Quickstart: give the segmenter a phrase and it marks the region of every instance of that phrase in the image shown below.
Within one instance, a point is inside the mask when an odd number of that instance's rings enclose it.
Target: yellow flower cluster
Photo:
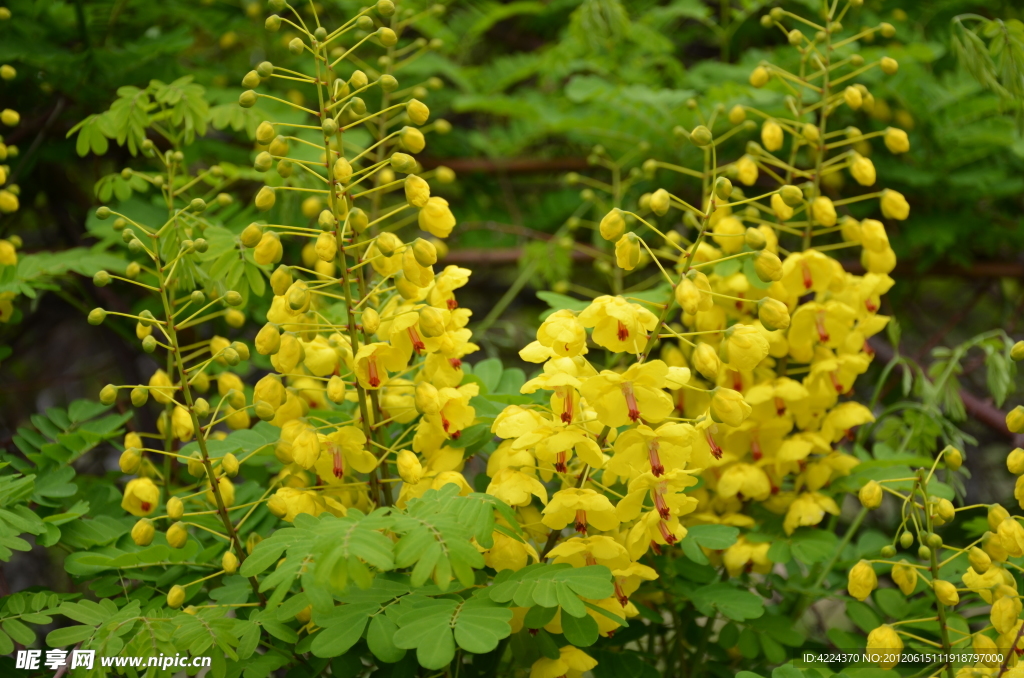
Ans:
[[[228,545],[221,568],[232,573],[259,539],[257,534],[242,548],[233,512],[263,504],[285,522],[303,513],[345,515],[348,509],[405,503],[431,489],[454,483],[467,495],[471,490],[461,472],[464,451],[450,446],[477,417],[470,401],[479,391],[474,383],[463,384],[462,357],[477,350],[467,326],[471,311],[459,307],[454,293],[468,282],[470,271],[454,266],[433,270],[456,221],[443,197],[432,195],[427,177],[450,183],[455,175],[445,167],[426,172],[411,154],[425,149],[425,132],[451,129],[443,119],[428,125],[429,108],[419,100],[439,84],[432,81],[401,90],[394,73],[419,56],[430,44],[394,49],[403,30],[423,15],[397,16],[391,0],[380,0],[329,34],[323,26],[311,31],[274,13],[266,22],[272,32],[286,23],[301,33],[287,41],[291,52],[312,54],[308,74],[264,62],[244,77],[240,106],[251,107],[264,96],[316,117],[317,125],[264,121],[256,129],[255,168],[269,177],[254,199],[257,210],[268,212],[291,195],[301,196],[302,225],[253,222],[237,236],[237,245],[261,267],[280,263],[284,254],[283,236],[307,239],[298,264],[277,266],[269,276],[274,297],[253,345],[274,367],[250,389],[231,368],[250,358],[248,345],[219,336],[182,347],[176,332],[222,314],[234,328],[243,325],[242,294],[229,290],[208,303],[202,290],[175,301],[167,295],[185,258],[209,246],[192,232],[205,205],[201,199],[175,210],[174,199],[182,190],[165,189],[170,219],[162,229],[150,229],[126,220],[154,240],[150,250],[118,214],[130,251],[149,255],[164,305],[165,320],[143,311],[135,330],[145,350],[169,349],[167,369],[158,369],[145,385],[103,388],[101,401],[112,404],[120,389],[131,389],[132,403],[140,408],[151,398],[165,407],[157,422],[165,450],[145,447],[140,434],[129,433],[120,463],[122,472],[139,475],[125,486],[122,508],[140,519],[131,535],[136,544],[148,545],[155,536],[153,517],[167,521],[166,542],[176,549],[188,543],[188,526],[210,529],[187,519],[204,513],[185,505],[201,502],[217,509]],[[281,430],[273,452],[284,466],[258,501],[237,505],[233,480],[241,465],[268,447],[248,450],[244,458],[211,455],[206,442],[228,434],[213,427],[249,428],[254,415]],[[371,39],[386,50],[380,71],[353,69],[349,63],[356,47]],[[317,110],[306,108],[304,94],[290,90],[287,100],[254,91],[276,78],[312,88]],[[169,460],[176,458],[199,483],[172,488]],[[411,221],[432,237],[403,242],[395,232]],[[167,152],[168,187],[184,169],[178,154]],[[376,141],[359,148],[351,129],[366,128]],[[106,285],[114,278],[134,283],[139,269],[123,277],[97,273],[96,284]],[[185,602],[185,589],[175,586],[167,596],[174,608]],[[380,97],[380,109],[370,113],[362,96]],[[169,464],[160,473],[148,455],[164,455]],[[166,515],[156,516],[163,492],[158,480],[167,488]],[[172,450],[193,442],[198,449],[187,456]],[[96,308],[89,322],[101,323],[109,312]],[[199,395],[216,388],[215,407]],[[227,310],[203,315],[215,303],[226,303]],[[271,2],[272,10],[295,12],[283,2]],[[392,482],[403,481],[400,495],[392,497]],[[161,257],[173,235],[169,260]],[[375,16],[389,24],[374,30]],[[99,218],[117,214],[100,207]]]
[[[704,191],[700,208],[663,188],[642,196],[637,213],[613,207],[597,225],[603,239],[613,242],[617,267],[628,272],[651,260],[672,290],[665,304],[617,295],[596,297],[579,313],[563,309],[548,316],[520,357],[544,366],[521,390],[551,395],[541,406],[510,406],[495,420],[492,431],[504,441],[488,462],[489,491],[516,506],[524,524],[550,529],[544,551],[509,547],[495,568],[520,568],[537,555],[561,562],[608,565],[616,579],[617,596],[594,603],[624,618],[637,613],[628,596],[656,573],[638,562],[646,554],[679,542],[691,525],[718,524],[750,529],[757,524],[753,504],[780,515],[787,535],[840,512],[829,483],[849,473],[859,460],[835,447],[856,427],[874,419],[869,409],[849,397],[857,377],[865,372],[874,356],[866,340],[886,327],[888,318],[878,312],[896,262],[881,219],[855,219],[843,212],[854,202],[879,200],[882,219],[906,219],[910,210],[902,194],[886,189],[840,199],[831,193],[831,176],[847,170],[861,187],[876,183],[868,140],[882,135],[891,153],[906,152],[909,141],[900,129],[865,134],[851,127],[831,133],[826,126],[838,108],[869,109],[874,101],[866,87],[847,82],[874,65],[893,74],[897,63],[889,57],[871,65],[855,57],[830,64],[832,52],[855,38],[830,44],[832,33],[824,28],[818,36],[793,38],[801,53],[800,74],[765,62],[751,73],[751,83],[759,88],[774,80],[789,93],[790,117],[776,117],[742,104],[729,111],[726,132],[718,108],[692,131],[680,131],[705,154],[703,172],[651,160],[643,165],[649,176],[662,168],[698,178]],[[733,575],[770,570],[769,544],[740,537],[731,548],[706,554]],[[762,118],[761,143],[747,142],[746,153],[728,164],[718,162],[719,143],[750,128],[748,116]],[[831,254],[834,249],[859,248],[865,274],[848,273]],[[693,231],[689,238],[656,224],[669,222],[671,210],[680,210]],[[613,354],[601,371],[587,359],[594,345]],[[783,26],[794,15],[778,10],[768,15],[767,25]],[[650,245],[630,225],[638,222],[660,237]],[[603,634],[614,630],[616,623],[594,613]],[[543,483],[556,477],[559,489],[548,498]],[[867,30],[890,35],[885,25]],[[576,532],[560,542],[564,527]]]
[[[18,147],[12,144],[6,144],[2,135],[0,135],[0,215],[11,215],[19,209],[19,187],[15,184],[9,183],[11,168],[5,162],[18,156]],[[16,247],[21,243],[16,237],[0,241],[0,266],[15,266],[17,262]],[[13,301],[16,295],[12,292],[0,293],[0,322],[8,322],[14,312]],[[16,111],[8,108],[0,111],[0,124],[6,127],[16,127],[20,122],[20,114]],[[0,64],[0,80],[10,82],[17,77],[16,69],[8,64]],[[0,22],[11,19],[11,12],[6,8],[0,8]]]

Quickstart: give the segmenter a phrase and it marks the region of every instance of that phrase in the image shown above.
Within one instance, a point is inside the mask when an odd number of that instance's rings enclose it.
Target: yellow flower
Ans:
[[[747,371],[752,370],[769,354],[769,343],[762,332],[752,325],[734,325],[726,331],[719,354],[720,358],[729,368],[739,371]]]
[[[547,503],[547,490],[536,477],[512,468],[504,468],[497,472],[493,477],[485,492],[503,501],[511,506],[524,506],[530,504],[534,496],[538,497],[543,505]]]
[[[592,339],[599,345],[613,352],[626,352],[637,354],[642,352],[647,342],[647,333],[657,327],[657,318],[652,312],[641,306],[627,301],[621,297],[604,295],[596,298],[579,316],[578,320],[584,327],[593,328]]]
[[[685,493],[685,489],[698,483],[692,472],[679,469],[673,469],[659,476],[649,473],[642,473],[629,483],[627,495],[617,504],[618,517],[621,521],[626,522],[636,519],[644,509],[643,503],[648,494],[656,512],[664,521],[694,512],[698,503],[696,498]]]
[[[877,586],[877,577],[870,563],[865,560],[861,560],[849,571],[847,592],[853,597],[861,601],[865,600]]]
[[[743,235],[745,232],[745,228],[740,220],[732,216],[728,216],[718,220],[712,228],[712,237],[714,241],[722,250],[726,254],[735,254],[742,250],[744,243]]]
[[[420,228],[439,238],[447,238],[457,221],[450,210],[446,199],[434,196],[429,198],[424,206],[420,210],[418,219]]]
[[[541,345],[550,349],[555,355],[573,357],[584,352],[587,337],[585,328],[573,311],[563,309],[553,313],[544,320],[537,332],[537,340]]]
[[[866,649],[868,653],[875,653],[874,658],[882,669],[891,669],[897,664],[904,645],[898,634],[892,626],[885,624],[871,631],[868,636]]]
[[[654,429],[644,424],[626,430],[615,439],[615,454],[606,467],[607,471],[611,471],[621,476],[629,476],[649,471],[656,476],[662,475],[667,470],[684,469],[689,459],[692,439],[696,433],[690,425],[669,422]]]
[[[428,183],[420,177],[411,173],[406,178],[404,184],[405,194],[407,202],[411,205],[422,208],[426,205],[430,197],[430,188]]]
[[[764,501],[771,495],[772,484],[767,474],[761,467],[744,463],[738,463],[730,466],[721,474],[716,489],[717,495],[723,499],[729,499],[736,497],[743,501]]]
[[[313,467],[320,455],[320,443],[316,431],[304,426],[291,443],[290,454],[293,462],[305,469],[309,469]]]
[[[410,450],[406,449],[399,452],[396,462],[398,472],[403,481],[407,483],[414,484],[418,483],[423,478],[424,470],[416,454]]]
[[[838,506],[833,499],[817,492],[806,492],[798,496],[788,507],[783,525],[785,532],[791,535],[799,526],[811,526],[819,524],[826,514],[838,515],[840,511]]]
[[[1018,521],[1012,517],[1008,517],[998,524],[997,533],[1001,546],[1010,555],[1016,557],[1024,555],[1024,529]]]
[[[317,456],[311,465],[304,464],[305,459],[295,458],[295,462],[307,469],[315,466],[318,477],[330,484],[340,483],[350,468],[359,473],[369,473],[377,467],[377,461],[373,454],[366,449],[366,438],[363,431],[355,426],[345,426],[327,435],[318,435],[310,430],[316,439]],[[293,456],[302,451],[297,450],[304,431],[292,445]]]
[[[158,369],[151,377],[148,383],[151,397],[161,404],[166,404],[170,402],[174,395],[175,390],[169,377],[165,371]]]
[[[529,678],[580,678],[583,674],[596,666],[597,662],[583,651],[571,645],[566,645],[559,650],[560,655],[558,659],[551,659],[544,657],[535,661],[531,668]]]
[[[786,221],[792,218],[794,212],[794,208],[786,204],[784,200],[780,194],[776,193],[771,196],[770,202],[772,210],[780,221]]]
[[[1007,633],[1012,629],[1016,629],[1022,609],[1022,603],[1016,595],[1016,591],[1010,587],[1004,585],[997,590],[996,595],[1005,590],[1005,594],[995,600],[990,611],[990,620],[995,629],[1001,634]]]
[[[596,410],[598,419],[603,424],[614,428],[643,419],[647,422],[657,423],[669,416],[675,407],[671,398],[664,390],[669,367],[660,359],[634,365],[621,374],[607,370],[587,379],[583,384],[581,392],[588,404]]]
[[[741,535],[738,540],[722,554],[722,561],[731,577],[735,577],[745,572],[755,572],[764,575],[770,571],[773,563],[766,557],[771,544],[767,542],[752,543]]]
[[[542,523],[552,529],[559,530],[574,522],[576,531],[586,535],[589,525],[600,531],[614,530],[620,524],[615,508],[606,496],[590,489],[568,488],[555,493],[543,511]]]
[[[710,405],[710,411],[712,419],[717,422],[724,423],[730,426],[739,426],[750,414],[752,409],[740,393],[732,389],[721,387],[717,387],[713,392]]]
[[[526,566],[531,558],[536,562],[540,560],[539,555],[531,544],[523,542],[495,530],[493,534],[493,546],[483,555],[486,565],[499,572],[503,570],[519,570]]]
[[[390,378],[388,373],[401,370],[405,367],[407,359],[402,352],[394,348],[391,344],[380,342],[366,344],[360,347],[354,358],[356,376],[363,388],[376,389],[386,384]]]
[[[156,508],[160,500],[160,489],[151,479],[144,477],[130,480],[125,487],[121,507],[132,515],[139,517],[150,515]]]

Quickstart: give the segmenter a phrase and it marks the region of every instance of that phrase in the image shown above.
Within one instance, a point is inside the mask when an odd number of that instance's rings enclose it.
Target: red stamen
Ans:
[[[735,301],[734,303],[736,308],[742,310],[744,306],[744,302],[742,301]],[[737,296],[741,299],[743,299],[744,295],[740,292]]]
[[[844,387],[839,381],[837,377],[837,370],[829,373],[830,378],[835,389],[840,394],[844,392]]]
[[[631,382],[625,382],[621,384],[621,390],[625,398],[628,410],[628,416],[631,421],[635,422],[640,419],[640,412],[636,401]]]
[[[407,330],[414,349],[418,356],[425,348],[425,345],[414,327],[409,327]]]
[[[758,461],[762,459],[763,453],[759,443],[756,430],[752,434],[751,445],[751,449],[752,457],[754,461]]]
[[[818,335],[821,342],[829,342],[830,336],[824,324],[824,313],[819,311],[816,315],[815,323]]]
[[[461,368],[462,361],[458,358],[450,358],[448,360],[452,368],[457,370]]]
[[[664,519],[668,519],[671,515],[670,507],[668,506],[663,493],[661,490],[654,490],[654,504],[660,516]]]
[[[863,346],[864,353],[873,358],[875,354],[874,350],[866,340]]]
[[[585,535],[587,533],[586,510],[577,510],[576,513],[575,523],[575,527],[576,531],[580,533]]]
[[[705,428],[705,434],[706,440],[710,448],[711,453],[717,461],[722,458],[723,452],[721,448],[717,444],[714,439],[710,430]]]
[[[141,502],[140,506],[143,511],[150,511],[153,505],[149,502]]]
[[[629,334],[628,328],[624,325],[622,321],[618,321],[617,336],[620,341],[624,341],[628,338]]]
[[[655,555],[662,555],[662,551],[660,547],[653,539],[650,543],[650,546]]]
[[[627,596],[622,590],[618,579],[616,579],[614,584],[615,592],[615,596],[621,606],[624,608],[626,607],[629,601]]]
[[[458,301],[454,298],[449,298],[446,302],[447,308],[450,310],[455,310],[458,306]]]
[[[648,443],[648,449],[649,461],[653,475],[656,477],[663,475],[665,471],[665,469],[660,459],[659,450],[660,446],[657,439],[654,439]]]
[[[454,440],[458,440],[461,436],[462,435],[462,431],[461,430],[457,431],[456,431],[451,434],[451,438]]]
[[[813,284],[813,280],[811,272],[809,267],[806,261],[802,261],[801,266],[803,279],[803,283],[806,289],[810,289]]]
[[[367,362],[368,377],[368,381],[371,387],[375,388],[380,386],[381,381],[378,372],[377,359],[377,355],[370,355]]]
[[[554,466],[556,471],[560,473],[566,473],[567,469],[568,451],[562,451],[557,453],[555,462]]]
[[[563,423],[571,423],[573,419],[573,412],[574,408],[572,396],[573,390],[571,386],[566,386],[564,390],[563,399],[563,409],[560,418]]]
[[[685,411],[685,396],[684,389],[680,388],[676,393],[676,397],[675,410],[681,413]]]
[[[865,301],[865,306],[868,311],[873,313],[878,310],[879,306],[869,299]]]
[[[737,371],[732,371],[733,385],[733,389],[739,392],[743,392],[743,382],[742,375]]]
[[[450,423],[445,416],[442,411],[440,414],[441,416],[443,429],[447,434],[449,431]]]
[[[339,479],[343,478],[344,474],[344,463],[341,451],[339,448],[333,448],[333,473],[336,478]]]
[[[671,545],[675,544],[678,540],[674,534],[669,530],[667,525],[663,519],[658,524],[659,531],[666,544]]]
[[[781,416],[785,413],[786,409],[785,401],[779,397],[775,397],[774,401],[778,417]]]
[[[597,565],[598,563],[596,559],[590,552],[586,552],[585,561],[588,566],[593,565]]]

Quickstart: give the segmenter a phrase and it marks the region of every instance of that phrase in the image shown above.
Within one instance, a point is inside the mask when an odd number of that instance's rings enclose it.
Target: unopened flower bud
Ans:
[[[121,454],[119,460],[119,467],[122,472],[126,474],[135,474],[141,465],[142,457],[140,450],[135,447],[128,447]]]
[[[258,192],[254,202],[257,209],[264,212],[270,210],[274,205],[276,201],[276,194],[274,189],[268,186],[263,186]]]
[[[423,414],[432,415],[437,413],[441,408],[438,391],[436,387],[426,381],[422,381],[417,384],[415,390],[415,402],[417,410]]]
[[[167,606],[173,609],[179,608],[184,603],[186,596],[186,591],[182,586],[178,585],[172,586],[167,595]]]
[[[193,410],[197,417],[197,418],[202,419],[206,418],[210,412],[210,406],[208,401],[204,398],[197,398],[193,404]]]
[[[612,208],[602,219],[599,226],[600,235],[606,240],[615,242],[624,232],[626,226],[622,211],[617,208]]]
[[[360,208],[352,208],[348,214],[348,224],[350,229],[356,233],[360,234],[365,231],[369,224],[369,220],[367,214]]]
[[[187,541],[188,537],[186,526],[180,522],[175,522],[168,529],[166,535],[168,543],[172,548],[179,549],[184,547]]]
[[[254,250],[253,254],[255,262],[262,265],[276,263],[281,260],[283,253],[283,248],[278,235],[271,231],[264,231],[260,240]]]
[[[399,140],[403,147],[411,153],[420,153],[425,147],[425,139],[423,134],[418,128],[407,126],[400,131]]]
[[[438,258],[438,254],[435,246],[430,242],[422,238],[417,238],[412,244],[412,250],[417,263],[424,267],[429,267],[436,263]]]
[[[257,417],[262,421],[270,421],[276,416],[276,410],[272,404],[264,400],[257,400],[254,404],[254,411]]]
[[[272,355],[277,353],[280,347],[281,341],[281,335],[277,327],[270,323],[266,323],[257,334],[254,344],[258,353],[262,355]]]
[[[763,250],[767,245],[767,240],[765,235],[759,228],[747,228],[744,235],[744,241],[747,247],[755,251]]]
[[[134,525],[131,531],[131,538],[136,545],[142,547],[149,546],[152,542],[155,535],[155,528],[152,520],[146,518],[142,518]]]
[[[415,125],[424,125],[429,118],[430,112],[428,107],[418,100],[414,98],[409,101],[406,105],[406,111],[409,118]]]
[[[751,73],[749,77],[749,83],[753,86],[757,88],[763,87],[768,82],[770,75],[766,68],[758,65]]]
[[[971,567],[979,574],[983,574],[988,571],[991,565],[991,557],[984,551],[977,547],[972,547],[968,553],[968,559]]]
[[[239,105],[244,108],[252,108],[257,102],[257,94],[252,90],[250,89],[243,92],[239,97]]]
[[[757,307],[759,320],[766,330],[770,331],[783,330],[787,329],[790,325],[791,319],[788,308],[785,303],[770,297],[765,297],[758,301]]]
[[[392,232],[385,231],[379,235],[376,240],[376,246],[378,250],[383,256],[388,257],[392,256],[403,244],[399,238]]]
[[[117,395],[117,388],[111,384],[106,384],[101,390],[99,394],[100,402],[105,405],[111,405],[116,401]]]
[[[782,263],[778,256],[769,250],[764,248],[754,257],[754,269],[759,279],[763,282],[772,282],[781,280],[782,276]]]
[[[718,198],[724,201],[728,201],[733,191],[733,186],[731,181],[725,177],[719,177],[716,181],[714,187],[714,191]]]
[[[442,336],[445,332],[445,320],[440,310],[432,306],[427,305],[420,309],[419,314],[419,326],[425,337],[432,338],[436,338]]]
[[[890,127],[886,129],[884,136],[884,142],[889,151],[895,154],[900,154],[909,151],[910,147],[910,143],[906,132],[900,128]]]
[[[327,262],[331,262],[335,260],[338,251],[337,240],[333,232],[321,232],[316,239],[315,250],[318,258],[322,261]],[[331,214],[325,211],[324,213]]]
[[[902,533],[899,540],[901,545],[904,549],[909,549],[913,545],[914,541],[914,537],[913,533],[908,530]]]
[[[959,469],[963,462],[963,457],[961,451],[952,445],[948,445],[942,450],[943,459],[948,469],[955,471]]]
[[[344,401],[345,391],[346,387],[344,381],[337,375],[333,375],[328,382],[326,389],[326,394],[329,400],[337,404]]]
[[[715,383],[721,366],[721,362],[715,349],[709,344],[703,342],[698,344],[693,354],[693,365],[696,370],[710,382]]]
[[[877,576],[871,564],[865,560],[860,560],[850,571],[848,575],[848,582],[847,591],[853,597],[861,601],[865,600],[878,585]]]
[[[702,148],[707,146],[713,142],[713,137],[711,132],[705,125],[699,125],[690,132],[690,141],[696,146]]]
[[[1020,475],[1024,474],[1024,449],[1018,447],[1009,453],[1006,462],[1007,467],[1011,474],[1020,476]]]
[[[380,317],[377,311],[372,308],[367,308],[362,311],[361,318],[363,329],[368,334],[374,334],[380,326]]]

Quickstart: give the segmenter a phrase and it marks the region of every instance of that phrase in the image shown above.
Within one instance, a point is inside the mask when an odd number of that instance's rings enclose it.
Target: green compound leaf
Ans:
[[[691,599],[694,604],[703,614],[710,615],[717,609],[727,618],[739,621],[758,618],[764,614],[763,600],[757,595],[735,587],[728,583],[720,582],[698,589],[691,595]]]

